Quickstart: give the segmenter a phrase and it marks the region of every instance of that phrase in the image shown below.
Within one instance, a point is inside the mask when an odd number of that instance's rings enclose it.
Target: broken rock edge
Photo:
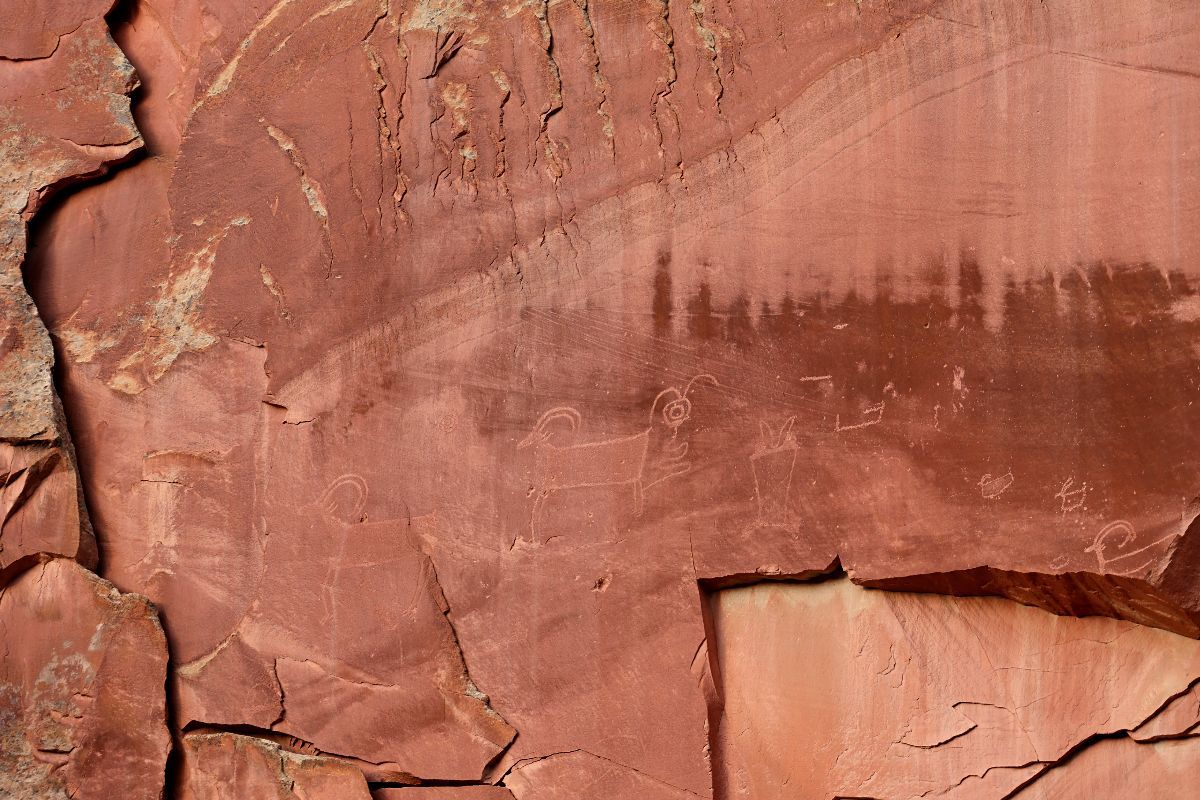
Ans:
[[[1009,597],[983,583],[974,591],[945,591],[935,588],[921,588],[923,579],[930,579],[935,583],[947,576],[986,577],[996,574],[1023,575],[1033,577],[1061,577],[1057,574],[1034,572],[1024,573],[998,570],[985,566],[949,572],[920,574],[894,579],[898,583],[911,581],[912,589],[878,585],[893,579],[863,581],[842,566],[839,555],[826,567],[787,573],[738,573],[725,576],[697,579],[697,585],[705,637],[697,649],[697,657],[704,651],[711,686],[706,698],[708,743],[706,756],[713,782],[713,800],[720,800],[726,796],[726,778],[719,760],[713,758],[724,710],[723,689],[720,664],[715,649],[708,645],[715,640],[712,600],[715,594],[724,590],[773,583],[815,584],[845,578],[860,589],[892,592],[919,593],[960,597],[996,597],[1043,610],[1058,616],[1106,616],[1141,625],[1139,621],[1100,612],[1089,614],[1074,614],[1057,611],[1029,601]],[[1117,730],[1094,732],[1080,739],[1058,758],[1017,764],[990,765],[983,773],[964,776],[960,784],[970,778],[981,778],[993,769],[1019,769],[1039,765],[1037,771],[1005,794],[1003,800],[1015,797],[1051,771],[1063,767],[1098,742],[1126,738],[1139,745],[1153,745],[1159,742],[1192,738],[1200,734],[1195,727],[1142,740],[1131,734],[1160,715],[1175,701],[1193,691],[1200,683],[1199,678],[1173,693],[1135,725]],[[539,757],[523,759],[512,766],[509,772],[547,758],[577,752],[570,750]],[[874,797],[854,795],[846,798],[839,796],[833,800],[880,800]],[[1192,521],[1185,534],[1200,531],[1200,516]],[[1081,573],[1062,573],[1061,576],[1087,575],[1100,578],[1121,577]],[[1200,639],[1200,633],[1189,635],[1161,628],[1188,638]]]

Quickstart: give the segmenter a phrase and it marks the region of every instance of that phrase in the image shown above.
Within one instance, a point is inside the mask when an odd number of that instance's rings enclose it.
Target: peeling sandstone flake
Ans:
[[[95,537],[84,506],[74,453],[70,443],[34,442],[0,443],[0,585],[23,569],[31,557],[43,557],[47,554],[71,558],[88,567],[94,567],[97,559]]]
[[[517,800],[612,800],[628,798],[642,800],[696,800],[697,794],[679,788],[638,770],[582,750],[574,750],[563,753],[557,753],[516,766],[504,782]]]
[[[366,780],[358,770],[346,763],[330,757],[305,755],[289,752],[266,740],[230,733],[197,733],[183,737],[182,766],[177,795],[182,800],[226,800],[230,798],[293,800],[372,800]]]

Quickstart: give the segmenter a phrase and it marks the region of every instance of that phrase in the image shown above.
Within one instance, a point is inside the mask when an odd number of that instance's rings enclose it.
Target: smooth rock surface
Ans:
[[[1200,672],[1200,642],[1109,618],[1073,619],[991,598],[957,598],[864,590],[843,579],[813,584],[767,584],[718,592],[711,598],[716,639],[714,672],[719,670],[722,702],[715,767],[724,798],[798,798],[870,797],[882,800],[928,796],[982,799],[1013,797],[1166,797],[1188,784],[1199,768],[1195,746],[1166,741],[1142,744],[1145,721],[1158,721],[1162,732],[1181,736],[1188,727],[1163,720],[1182,699],[1185,706]]]
[[[167,726],[164,687],[167,671],[166,641],[155,610],[144,598],[123,593],[70,560],[55,559],[28,569],[0,592],[0,625],[4,652],[0,662],[0,796],[14,800],[159,800],[163,788],[170,738]]]
[[[1131,737],[1138,741],[1152,741],[1200,733],[1200,683],[1196,683],[1176,697],[1154,716],[1130,733]]]
[[[1141,746],[1128,739],[1104,739],[1089,747],[1063,766],[1050,770],[1034,783],[1011,796],[1016,800],[1087,800],[1091,798],[1120,796],[1121,786],[1137,787],[1132,796],[1168,798],[1187,794],[1200,776],[1200,738],[1162,741],[1152,746]]]

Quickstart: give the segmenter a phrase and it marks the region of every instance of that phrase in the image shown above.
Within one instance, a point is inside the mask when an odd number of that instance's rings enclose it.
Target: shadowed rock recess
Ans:
[[[0,12],[0,797],[22,800],[293,798],[300,800],[852,800],[1188,797],[1200,771],[1200,3],[1175,0],[253,0],[7,0]]]

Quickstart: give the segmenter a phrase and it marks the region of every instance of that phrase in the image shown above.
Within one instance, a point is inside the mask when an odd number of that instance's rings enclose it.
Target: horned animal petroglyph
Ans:
[[[518,445],[518,449],[533,448],[534,454],[532,493],[535,497],[531,515],[531,529],[535,526],[542,505],[553,492],[579,488],[600,487],[629,487],[632,491],[632,506],[635,515],[640,516],[644,509],[644,494],[647,489],[669,478],[686,473],[691,467],[686,458],[690,444],[679,439],[680,428],[692,415],[690,395],[699,381],[719,385],[713,375],[701,374],[692,378],[683,390],[672,386],[658,393],[651,406],[648,423],[644,429],[630,435],[566,444],[560,443],[561,428],[578,433],[583,417],[577,409],[567,406],[554,407],[543,413],[529,434]]]

